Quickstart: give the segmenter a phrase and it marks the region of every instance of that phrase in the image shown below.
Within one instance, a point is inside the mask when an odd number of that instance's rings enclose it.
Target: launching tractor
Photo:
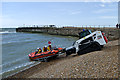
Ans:
[[[85,30],[79,33],[79,40],[75,41],[72,46],[69,47],[64,49],[64,53],[65,51],[67,56],[71,54],[76,53],[79,55],[94,51],[101,50],[102,47],[103,49],[103,47],[108,41],[107,37],[106,37],[104,32],[98,31],[96,31],[92,33],[91,30]]]

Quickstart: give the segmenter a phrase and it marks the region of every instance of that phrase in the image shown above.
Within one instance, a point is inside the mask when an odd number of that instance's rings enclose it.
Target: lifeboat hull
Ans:
[[[36,55],[36,52],[33,52],[28,55],[30,60],[35,61],[45,61],[49,58],[53,57],[57,57],[59,52],[60,51],[64,48],[56,48],[58,49],[54,49],[50,51],[38,53]]]

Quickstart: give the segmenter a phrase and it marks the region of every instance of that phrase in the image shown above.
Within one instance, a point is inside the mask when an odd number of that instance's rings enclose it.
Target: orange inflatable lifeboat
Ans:
[[[36,53],[36,51],[31,53],[28,55],[30,60],[39,61],[47,61],[49,57],[50,58],[53,57],[54,58],[58,56],[58,53],[64,48],[57,48],[55,49],[54,49],[50,51],[43,52],[39,53]]]

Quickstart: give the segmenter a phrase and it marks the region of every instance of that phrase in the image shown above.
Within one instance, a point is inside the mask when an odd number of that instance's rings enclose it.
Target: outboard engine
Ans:
[[[66,55],[66,56],[70,55],[74,53],[76,53],[76,48],[74,46],[70,46],[72,47],[69,47],[65,49]]]

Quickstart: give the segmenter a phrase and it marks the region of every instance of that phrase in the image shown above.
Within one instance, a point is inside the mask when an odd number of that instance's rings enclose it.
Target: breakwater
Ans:
[[[64,27],[60,28],[52,27],[20,27],[15,29],[17,30],[15,31],[20,32],[24,32],[39,33],[45,33],[53,35],[58,35],[67,36],[71,36],[78,37],[79,36],[78,33],[82,31],[84,29],[90,29],[92,32],[97,30],[105,32],[106,35],[109,40],[114,40],[119,39],[119,33],[120,29],[106,27],[102,28],[98,28],[84,27],[86,28],[82,27]]]

